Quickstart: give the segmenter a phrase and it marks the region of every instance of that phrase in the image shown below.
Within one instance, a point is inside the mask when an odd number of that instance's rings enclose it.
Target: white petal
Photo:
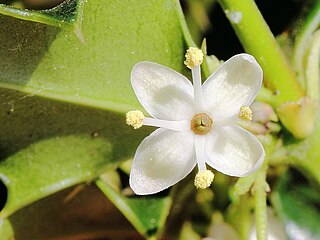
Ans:
[[[191,132],[178,132],[159,128],[141,142],[134,157],[130,175],[130,185],[134,192],[139,195],[153,194],[163,190],[173,185],[188,175],[194,167],[196,163],[195,152],[193,142],[193,136]]]
[[[251,55],[245,54],[240,54],[234,56],[227,61],[215,72],[209,77],[203,85],[204,97],[205,103],[208,111],[212,113],[213,120],[231,118],[238,114],[241,106],[250,106],[250,105],[256,96],[261,86],[263,74],[261,67]]]
[[[156,118],[168,120],[190,120],[193,115],[193,87],[190,81],[185,77],[179,73],[167,67],[151,62],[140,62],[133,67],[131,75],[131,82],[136,95],[141,104],[150,115]]]
[[[255,136],[249,132],[235,125],[229,125],[217,130],[213,131],[207,135],[207,139],[205,149],[208,158],[207,163],[215,169],[227,175],[240,177],[248,175],[257,170],[263,163],[265,156],[265,152],[263,146]]]

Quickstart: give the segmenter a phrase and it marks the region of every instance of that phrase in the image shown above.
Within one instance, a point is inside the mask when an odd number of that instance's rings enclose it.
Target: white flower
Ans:
[[[265,156],[264,148],[254,135],[236,125],[240,115],[247,116],[249,121],[251,115],[247,107],[252,103],[261,86],[263,73],[261,68],[252,56],[247,54],[236,55],[228,60],[201,85],[200,65],[202,61],[202,51],[190,47],[186,55],[186,64],[192,70],[193,86],[189,80],[178,72],[164,66],[150,62],[140,62],[134,66],[131,75],[131,83],[137,98],[145,109],[153,118],[144,117],[139,110],[127,113],[127,123],[137,128],[143,125],[159,127],[141,142],[135,154],[130,175],[130,186],[136,194],[143,195],[156,193],[169,187],[186,177],[197,164],[199,172],[195,179],[196,188],[204,188],[209,187],[213,179],[213,173],[206,169],[206,163],[213,168],[227,175],[240,177],[245,176],[257,170],[261,165]]]

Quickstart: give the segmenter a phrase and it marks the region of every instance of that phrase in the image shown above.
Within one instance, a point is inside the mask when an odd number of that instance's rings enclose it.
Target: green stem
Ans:
[[[251,216],[251,212],[253,201],[252,202],[253,199],[248,195],[250,194],[245,194],[241,196],[240,196],[238,202],[234,203],[232,208],[228,208],[230,209],[234,208],[236,210],[232,213],[233,212],[229,210],[228,221],[233,225],[234,225],[239,234],[241,240],[245,240],[249,239],[249,236],[251,228],[252,220]]]
[[[256,226],[257,240],[267,240],[268,236],[267,227],[267,208],[266,199],[267,201],[266,190],[267,183],[266,180],[267,166],[267,162],[266,160],[264,164],[258,172],[255,183],[255,218]]]
[[[279,46],[259,10],[253,0],[218,0],[226,14],[236,33],[242,44],[247,52],[255,56],[255,57],[263,69],[264,73],[265,84],[272,90],[277,93],[275,97],[277,106],[278,106],[287,101],[300,99],[304,94],[302,89]]]

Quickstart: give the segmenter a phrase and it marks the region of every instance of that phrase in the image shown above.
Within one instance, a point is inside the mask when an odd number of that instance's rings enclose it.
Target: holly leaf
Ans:
[[[0,4],[0,13],[4,15],[11,16],[20,19],[37,22],[59,27],[71,27],[76,21],[78,14],[81,18],[82,9],[83,3],[84,5],[84,0],[65,0],[64,2],[53,8],[44,10],[34,10],[22,9],[12,6],[4,4]]]
[[[182,72],[185,45],[181,23],[181,10],[178,2],[173,0],[159,1],[139,1],[134,4],[129,0],[115,1],[92,0],[84,2],[75,32],[73,28],[60,28],[38,23],[42,21],[25,15],[26,22],[10,16],[0,15],[1,44],[0,49],[0,137],[1,147],[0,178],[3,191],[0,191],[2,209],[0,217],[7,217],[19,209],[35,201],[67,187],[82,182],[90,181],[105,171],[116,166],[122,161],[132,157],[137,145],[147,133],[143,129],[135,132],[125,124],[124,113],[132,109],[142,109],[131,88],[130,79],[131,69],[135,63],[144,60],[155,61]]]
[[[149,238],[156,237],[164,226],[165,221],[170,209],[171,203],[170,197],[166,196],[158,197],[160,196],[137,196],[127,197],[113,188],[106,182],[101,179],[96,181],[97,185],[101,190],[111,201],[126,217],[137,230],[140,234],[149,239]]]

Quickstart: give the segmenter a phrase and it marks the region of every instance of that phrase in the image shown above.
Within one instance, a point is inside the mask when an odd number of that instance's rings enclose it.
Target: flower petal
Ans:
[[[212,133],[208,134],[205,149],[208,158],[207,163],[215,169],[227,175],[240,177],[248,175],[257,170],[263,163],[265,156],[264,148],[257,138],[252,134],[236,125],[228,125],[218,130],[212,131]]]
[[[131,75],[131,80],[132,86],[138,99],[147,112],[152,116],[156,118],[168,120],[190,120],[193,115],[193,88],[191,82],[186,77],[175,71],[162,65],[150,62],[138,62],[133,68]]]
[[[250,106],[250,105],[256,96],[261,86],[263,74],[261,67],[251,55],[245,54],[239,54],[234,56],[220,66],[220,68],[209,77],[203,85],[204,97],[207,109],[211,112],[214,119],[224,119],[233,117],[238,114],[241,106]]]
[[[130,185],[134,192],[139,195],[153,194],[163,190],[173,185],[188,175],[194,167],[196,163],[195,152],[193,144],[193,136],[191,132],[178,132],[159,128],[141,142],[134,157],[130,175]]]

